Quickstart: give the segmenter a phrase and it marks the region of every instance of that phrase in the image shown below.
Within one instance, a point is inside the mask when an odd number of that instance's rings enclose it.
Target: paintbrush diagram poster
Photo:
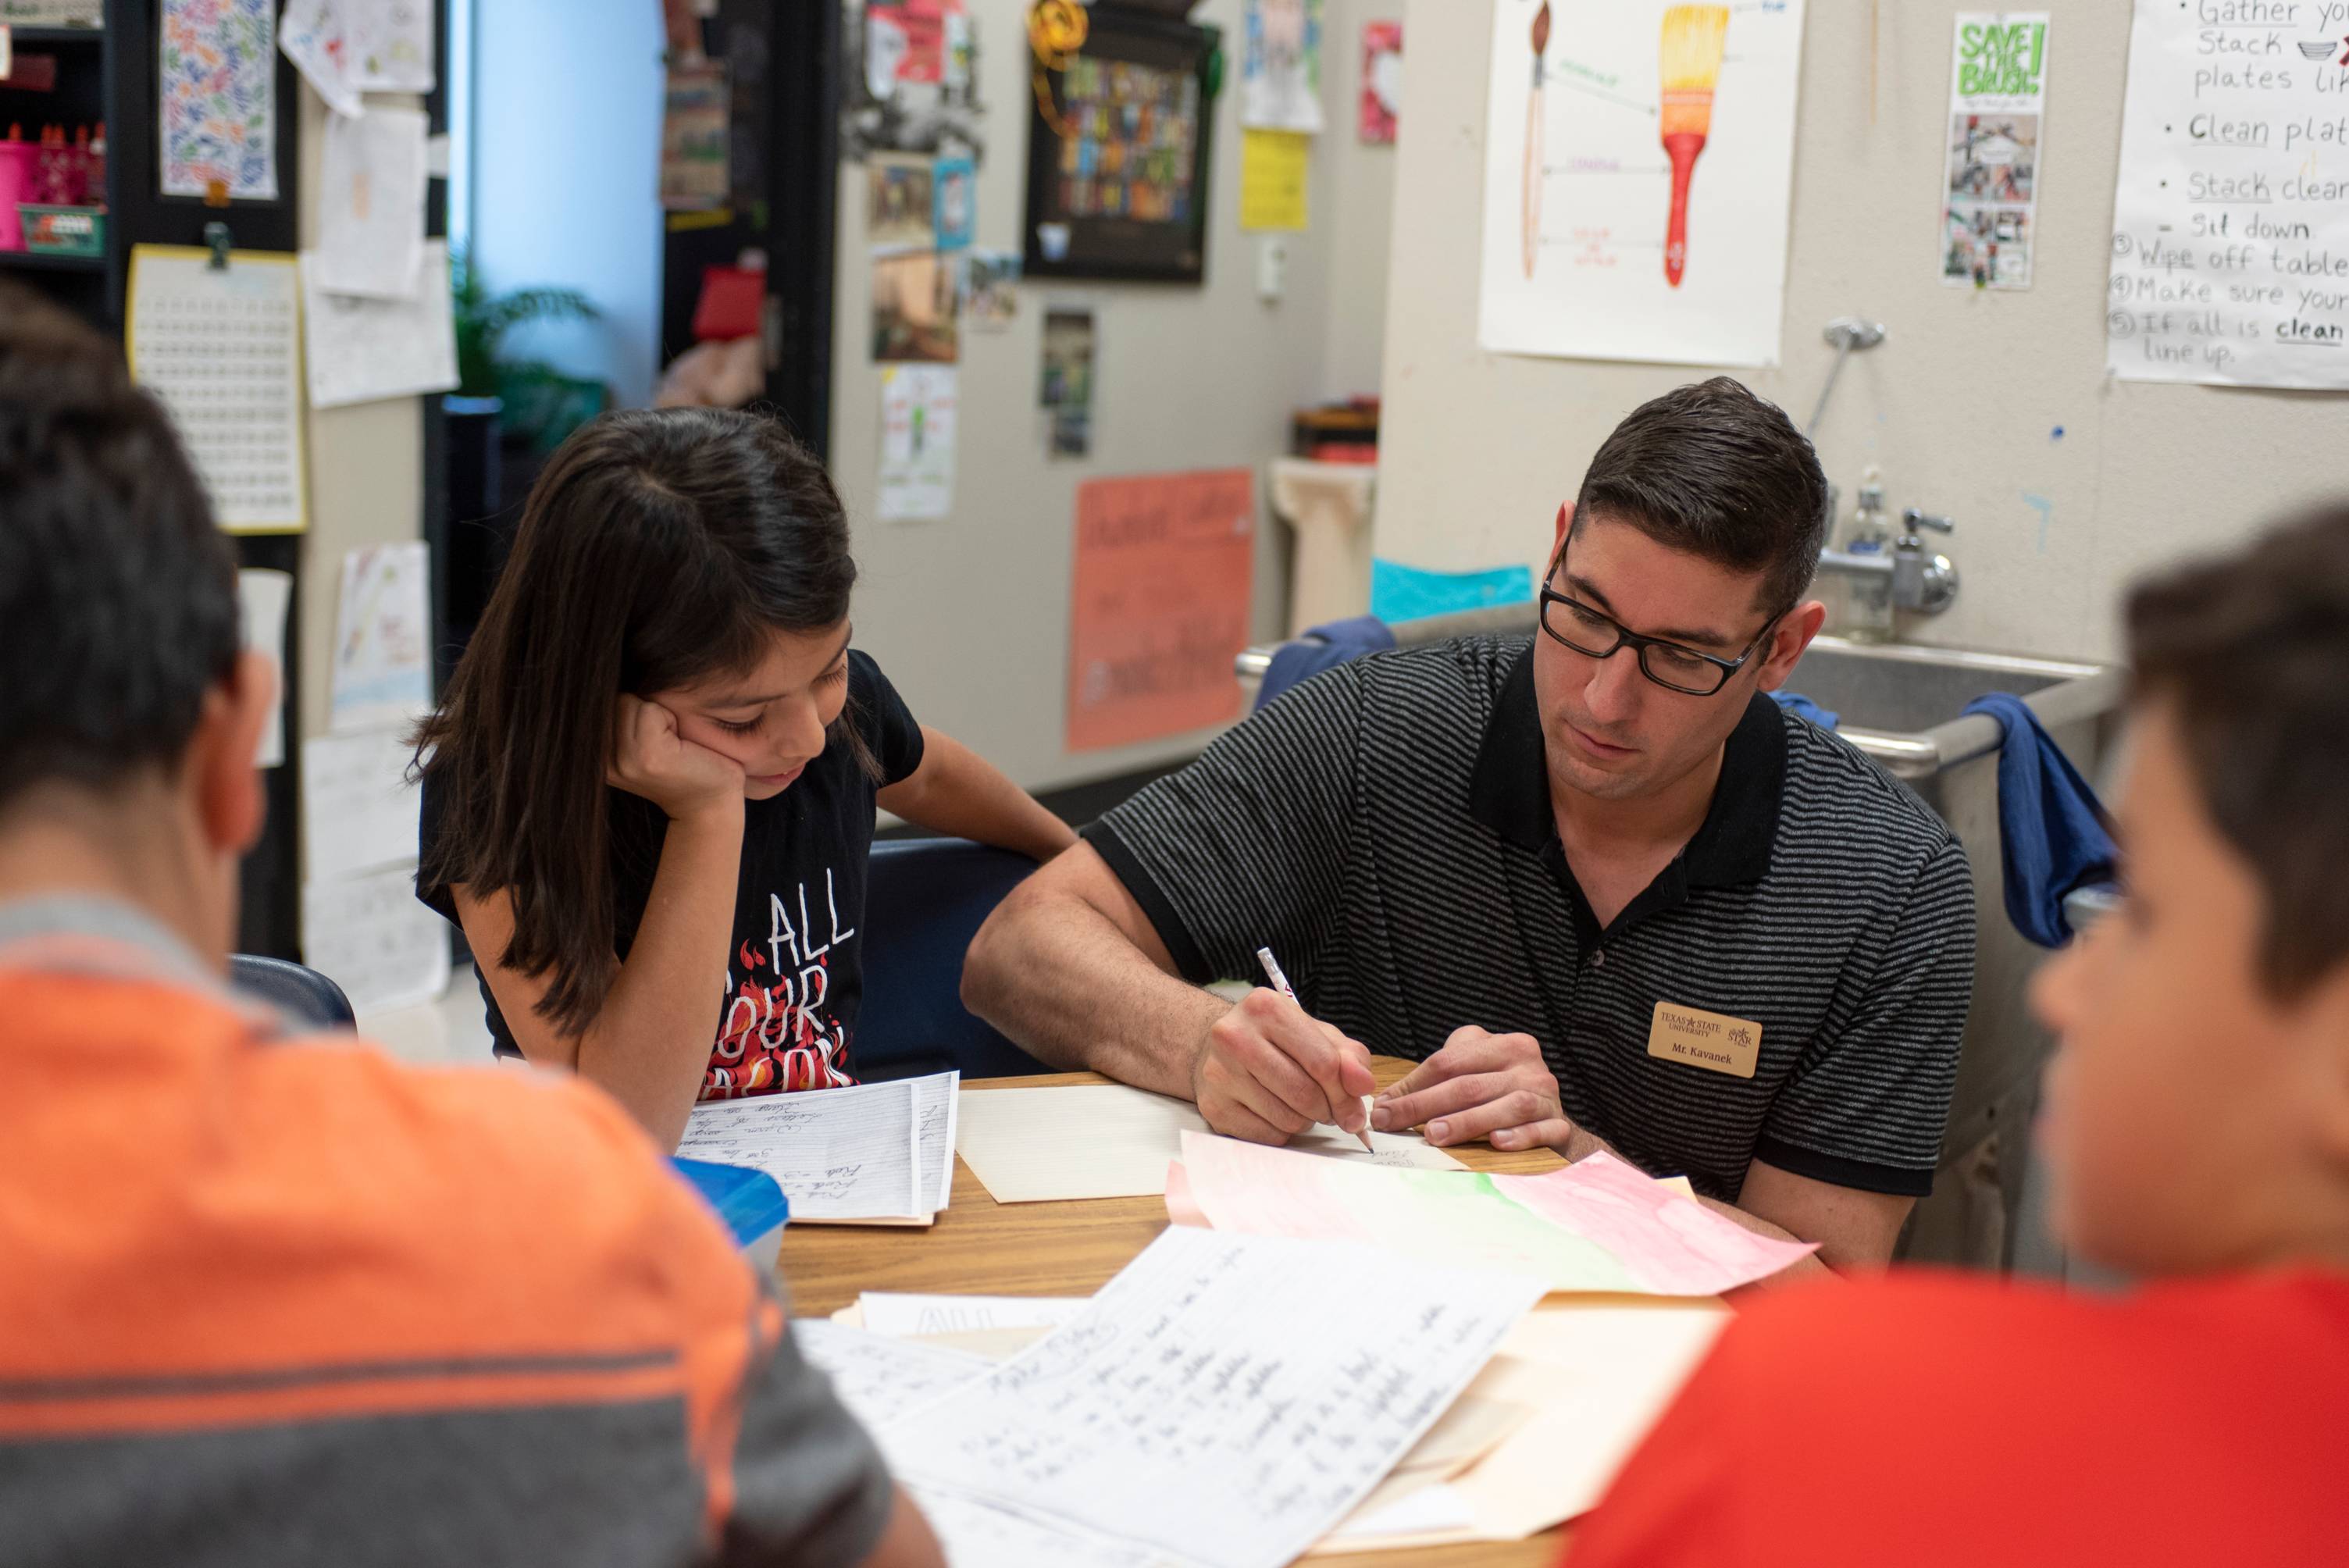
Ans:
[[[1733,5],[1661,4],[1660,0],[1495,0],[1479,311],[1479,346],[1502,353],[1712,366],[1774,366],[1779,358],[1804,0],[1743,0]]]

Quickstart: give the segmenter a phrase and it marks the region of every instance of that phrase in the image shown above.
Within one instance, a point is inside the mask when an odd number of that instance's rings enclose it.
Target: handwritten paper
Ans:
[[[303,294],[306,321],[308,388],[314,407],[328,407],[453,389],[458,384],[454,328],[449,290],[446,241],[426,242],[420,284],[412,300],[376,299],[329,294],[322,284],[313,254],[303,257]]]
[[[1090,1305],[1091,1297],[1020,1297],[864,1292],[858,1303],[864,1327],[874,1333],[895,1337],[1035,1327],[1058,1327],[1080,1315]]]
[[[1119,1542],[1064,1523],[1045,1522],[978,1499],[909,1485],[951,1568],[1170,1568],[1165,1554]]]
[[[383,729],[351,735],[312,738],[303,743],[302,792],[309,876],[320,879],[415,860],[419,851],[419,791],[406,781],[413,750],[399,729]]]
[[[163,401],[212,500],[217,521],[226,531],[297,531],[304,526],[305,493],[302,423],[302,350],[297,284],[293,256],[233,251],[224,270],[211,267],[209,252],[193,248],[137,245],[132,249],[126,349],[134,377]]]
[[[2333,390],[2349,388],[2349,164],[2341,156],[2349,144],[2349,15],[2338,0],[2194,6],[2137,0],[2131,39],[2112,237],[2107,306],[2107,370],[2118,378]]]
[[[913,1342],[821,1319],[800,1319],[792,1324],[794,1339],[803,1358],[827,1374],[841,1402],[869,1429],[878,1429],[891,1420],[925,1407],[988,1370],[994,1364],[985,1357],[962,1351]]]
[[[382,727],[399,728],[419,718],[430,704],[429,547],[421,541],[372,546],[345,553],[331,672],[330,726],[338,734]]]
[[[893,1457],[916,1484],[976,1497],[1219,1568],[1270,1568],[1288,1562],[1352,1508],[1443,1414],[1540,1292],[1537,1283],[1403,1260],[1376,1249],[1170,1228],[1095,1296],[1088,1313],[891,1432]]]
[[[1299,1157],[1289,1151],[1185,1132],[1183,1160],[1189,1198],[1219,1232],[1363,1241],[1433,1263],[1506,1271],[1540,1281],[1547,1290],[1707,1295],[1772,1274],[1815,1251],[1815,1247],[1757,1236],[1604,1154],[1537,1177],[1387,1170]]]
[[[775,1178],[792,1202],[792,1222],[926,1222],[950,1198],[954,1072],[920,1078],[706,1103],[695,1108],[676,1153],[683,1157],[761,1169]]]
[[[421,110],[379,106],[359,118],[328,115],[324,138],[318,201],[320,242],[305,265],[320,289],[331,294],[402,300],[415,299],[424,281],[428,118]]]
[[[1185,1133],[1206,1135],[1208,1127],[1192,1104],[1121,1085],[973,1090],[964,1095],[957,1151],[998,1203],[1123,1196],[1155,1196],[1166,1191],[1168,1162],[1180,1156]],[[1390,1166],[1461,1171],[1461,1163],[1413,1134],[1371,1133],[1375,1153],[1365,1153],[1356,1139],[1327,1127],[1310,1129],[1289,1145],[1292,1150],[1348,1161]]]
[[[358,1012],[418,1005],[439,997],[447,990],[450,971],[450,938],[447,924],[415,898],[413,862],[359,874],[315,878],[303,890],[303,962],[335,979]]]

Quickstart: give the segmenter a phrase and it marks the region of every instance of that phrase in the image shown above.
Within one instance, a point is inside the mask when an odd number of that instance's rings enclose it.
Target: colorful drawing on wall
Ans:
[[[1402,25],[1397,21],[1366,23],[1363,33],[1362,77],[1359,112],[1359,138],[1364,144],[1389,145],[1396,140],[1403,80]]]
[[[1479,343],[1490,351],[1686,364],[1756,366],[1776,364],[1785,271],[1794,134],[1805,0],[1742,6],[1635,0],[1568,9],[1546,0],[1495,0],[1490,61]]]
[[[168,196],[203,196],[217,183],[233,200],[276,200],[279,191],[275,161],[274,7],[271,0],[162,0],[159,50],[159,113],[161,194]]]
[[[2004,289],[2028,288],[2031,282],[2046,85],[2048,13],[1960,13],[1954,26],[1948,146],[1942,206],[1941,277],[1947,285]]]
[[[933,170],[934,221],[936,245],[944,251],[968,248],[973,242],[976,220],[976,163],[967,156],[939,158]]]
[[[1042,334],[1042,366],[1040,403],[1048,418],[1048,452],[1054,457],[1089,457],[1092,440],[1092,409],[1095,373],[1096,337],[1094,314],[1087,308],[1055,306],[1047,309]]]
[[[1248,642],[1255,547],[1255,501],[1251,471],[1240,469],[1090,481],[1078,490],[1066,745],[1073,751],[1096,749],[1195,730],[1238,717],[1242,698],[1233,666]]]
[[[730,100],[728,75],[721,65],[671,67],[667,74],[659,175],[659,200],[664,211],[710,211],[726,205],[730,191]]]
[[[882,432],[879,481],[874,513],[885,522],[943,519],[950,513],[954,481],[958,371],[950,366],[891,365],[881,369]]]
[[[937,245],[934,162],[926,157],[901,155],[875,155],[867,165],[867,243],[877,248],[930,248]]]
[[[1325,128],[1320,98],[1323,0],[1248,0],[1245,19],[1242,123],[1247,128],[1317,134]]]
[[[1094,12],[1084,50],[1064,60],[1064,68],[1043,71],[1031,125],[1025,234],[1027,269],[1030,275],[1196,282],[1204,276],[1210,99],[1204,80],[1218,36],[1214,30],[1109,11]]]
[[[905,251],[874,256],[872,287],[874,325],[873,358],[881,363],[904,362],[954,363],[958,357],[958,287],[954,259],[935,251]]]
[[[963,256],[962,319],[967,330],[995,332],[1007,331],[1018,315],[1018,286],[1021,276],[1021,258],[1019,253],[973,248]]]

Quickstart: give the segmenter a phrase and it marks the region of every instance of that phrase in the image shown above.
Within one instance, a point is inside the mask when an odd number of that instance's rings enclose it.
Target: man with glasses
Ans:
[[[1353,662],[1309,681],[1103,819],[997,911],[972,947],[963,985],[971,1006],[1039,1056],[1195,1100],[1216,1130],[1277,1143],[1317,1121],[1360,1129],[1373,1050],[1420,1063],[1369,1109],[1369,1126],[1423,1129],[1432,1142],[1612,1153],[1656,1175],[1685,1173],[1706,1201],[1756,1230],[1816,1243],[1831,1268],[1883,1264],[1915,1199],[1930,1190],[1971,985],[1974,898],[1963,852],[1939,818],[1859,752],[1772,703],[1823,621],[1824,606],[1806,597],[1824,533],[1826,491],[1815,455],[1781,411],[1725,377],[1673,391],[1638,408],[1599,447],[1574,501],[1559,510],[1537,636],[1462,640]],[[1250,974],[1267,944],[1287,966],[1299,1002],[1260,988],[1235,1006],[1199,986]]]

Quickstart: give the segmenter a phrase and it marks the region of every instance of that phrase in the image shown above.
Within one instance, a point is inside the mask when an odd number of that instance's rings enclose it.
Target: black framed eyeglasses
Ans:
[[[1633,633],[1606,614],[1550,586],[1566,560],[1563,547],[1539,593],[1541,627],[1545,633],[1568,648],[1589,657],[1605,659],[1629,646],[1633,649],[1642,674],[1651,682],[1678,693],[1698,696],[1714,696],[1749,662],[1786,613],[1775,614],[1740,655],[1732,659],[1720,658],[1677,643]]]

